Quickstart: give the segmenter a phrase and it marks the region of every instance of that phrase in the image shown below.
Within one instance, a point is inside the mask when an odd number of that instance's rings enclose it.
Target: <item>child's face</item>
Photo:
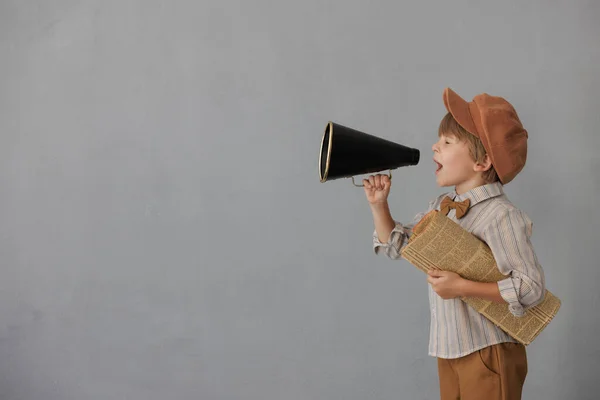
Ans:
[[[437,142],[431,147],[434,153],[433,158],[437,168],[435,173],[438,186],[456,186],[457,193],[461,194],[481,184],[481,176],[474,168],[476,163],[471,157],[467,143],[460,141],[452,134],[442,134]]]

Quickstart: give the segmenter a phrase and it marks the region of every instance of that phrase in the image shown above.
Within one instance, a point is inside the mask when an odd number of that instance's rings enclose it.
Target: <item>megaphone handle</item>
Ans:
[[[352,184],[353,182],[354,186],[359,187],[364,187],[364,185],[357,185],[354,180],[354,176],[352,176],[351,178],[352,180]],[[392,177],[392,173],[390,169],[389,174],[389,178],[391,181]]]

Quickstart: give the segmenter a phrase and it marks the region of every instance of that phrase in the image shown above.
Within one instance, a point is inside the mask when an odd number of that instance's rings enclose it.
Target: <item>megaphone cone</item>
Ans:
[[[353,177],[355,175],[367,174],[387,170],[392,170],[400,167],[417,165],[420,158],[419,150],[408,147],[365,133],[329,121],[322,137],[319,160],[319,174],[321,182],[343,178]]]

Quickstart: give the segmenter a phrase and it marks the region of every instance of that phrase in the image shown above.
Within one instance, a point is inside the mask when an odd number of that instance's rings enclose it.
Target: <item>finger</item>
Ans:
[[[370,190],[372,187],[369,181],[370,180],[364,179],[362,181],[364,188]]]
[[[431,284],[433,284],[435,282],[435,278],[431,276],[428,276],[427,278],[427,282]]]
[[[375,184],[375,178],[372,174],[370,177],[369,175],[369,181],[372,187],[374,188],[376,187]]]
[[[380,182],[380,177],[379,175],[375,175],[374,178],[375,188],[378,190],[380,190],[381,187]]]
[[[433,269],[428,271],[428,275],[432,277],[438,277],[442,276],[440,274],[441,271],[433,270]]]

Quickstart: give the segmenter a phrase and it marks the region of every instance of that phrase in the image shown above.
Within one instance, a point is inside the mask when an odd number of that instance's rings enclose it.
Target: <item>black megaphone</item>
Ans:
[[[321,143],[319,161],[319,174],[321,182],[343,178],[352,177],[352,181],[355,186],[362,187],[354,182],[354,175],[368,174],[385,170],[390,170],[389,176],[391,179],[391,170],[401,167],[417,165],[420,158],[420,153],[418,149],[408,147],[329,121],[325,129]]]

